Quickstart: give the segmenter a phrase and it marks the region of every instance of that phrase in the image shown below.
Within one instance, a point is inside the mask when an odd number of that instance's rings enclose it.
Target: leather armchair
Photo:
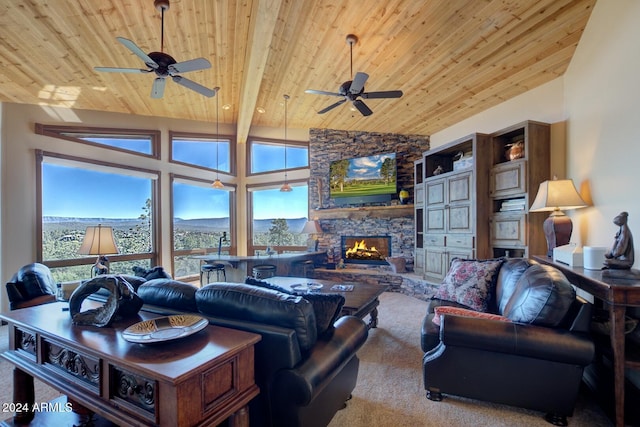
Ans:
[[[594,345],[589,334],[590,304],[576,296],[572,286],[560,272],[552,267],[539,265],[532,268],[537,263],[524,259],[509,259],[502,266],[498,277],[492,305],[497,314],[517,321],[489,319],[445,314],[441,316],[440,326],[433,326],[434,308],[440,305],[455,305],[446,301],[436,300],[431,301],[423,323],[421,344],[425,353],[423,359],[423,377],[428,399],[439,401],[444,393],[521,407],[546,412],[546,420],[556,425],[567,425],[567,417],[572,415],[582,379],[584,367],[592,362],[594,355]],[[522,315],[534,319],[528,322],[522,321]]]
[[[33,263],[24,266],[13,275],[10,281],[6,283],[6,288],[11,310],[38,305],[55,301],[56,284],[48,267],[39,263]]]

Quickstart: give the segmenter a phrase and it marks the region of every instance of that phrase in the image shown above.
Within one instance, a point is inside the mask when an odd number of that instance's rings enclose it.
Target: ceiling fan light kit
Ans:
[[[373,112],[360,98],[368,99],[399,98],[404,94],[401,90],[370,92],[364,92],[364,86],[370,75],[363,72],[357,72],[353,77],[353,47],[358,41],[358,36],[349,33],[346,37],[346,41],[350,48],[350,68],[352,80],[344,82],[339,88],[337,93],[325,91],[308,89],[305,93],[341,97],[344,98],[319,111],[318,114],[323,114],[350,100],[353,106],[357,110],[364,116],[370,116]]]
[[[169,0],[155,0],[154,5],[158,11],[162,13],[161,34],[161,51],[147,54],[132,41],[122,37],[115,38],[128,49],[142,60],[148,68],[144,69],[109,67],[94,67],[95,71],[105,72],[128,73],[148,73],[153,72],[157,75],[152,85],[151,94],[152,98],[163,98],[167,78],[170,77],[175,83],[208,97],[212,97],[216,95],[217,89],[211,89],[182,76],[179,74],[189,72],[202,70],[211,68],[211,64],[206,58],[198,58],[181,62],[177,62],[173,57],[164,52],[164,12],[169,9],[170,5]]]

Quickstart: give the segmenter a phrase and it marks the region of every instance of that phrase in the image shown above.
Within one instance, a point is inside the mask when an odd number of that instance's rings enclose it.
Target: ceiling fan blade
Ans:
[[[182,73],[200,70],[211,68],[211,63],[207,59],[203,58],[194,59],[173,64],[168,66],[170,72],[178,73]]]
[[[94,70],[102,72],[106,72],[127,73],[147,73],[153,70],[149,70],[142,69],[128,68],[106,67],[94,67]]]
[[[115,37],[120,42],[126,47],[133,53],[143,60],[148,67],[155,69],[160,66],[143,51],[132,41],[122,37]]]
[[[363,90],[365,83],[369,77],[368,74],[361,72],[357,72],[351,84],[349,91],[353,94],[358,94]]]
[[[345,101],[346,103],[346,98],[345,98],[319,111],[318,110],[318,114],[323,114],[344,103]]]
[[[165,78],[157,77],[154,81],[151,92],[151,97],[154,98],[158,99],[163,97],[165,85],[166,85],[166,80]]]
[[[363,116],[368,116],[372,114],[373,112],[364,102],[358,99],[354,101],[353,102],[353,106],[354,105],[356,109],[358,109]]]
[[[305,93],[312,94],[324,95],[333,96],[345,96],[338,93],[330,92],[326,91],[307,89],[309,90],[305,90]]]
[[[379,98],[377,99],[388,98],[399,98],[403,96],[403,92],[400,90],[395,90],[393,91],[385,91],[373,92],[363,93],[360,95],[362,98],[369,99],[374,99]]]
[[[210,89],[199,84],[193,81],[183,77],[179,76],[172,76],[173,81],[181,85],[199,93],[207,97],[212,97],[216,95],[218,88]]]

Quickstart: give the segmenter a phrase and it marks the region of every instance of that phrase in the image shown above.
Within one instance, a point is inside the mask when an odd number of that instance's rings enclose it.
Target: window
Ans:
[[[231,167],[235,162],[235,157],[231,155],[235,150],[235,144],[232,145],[231,139],[227,137],[221,137],[217,138],[210,135],[190,134],[170,132],[171,148],[171,161],[177,163],[228,173],[232,173],[235,169]]]
[[[256,250],[263,251],[269,248],[281,252],[305,250],[307,246],[308,235],[300,233],[308,218],[308,187],[307,182],[289,182],[292,187],[292,192],[279,192],[279,185],[262,186],[250,187],[248,195],[251,214],[250,232],[251,236],[249,254],[255,253]]]
[[[48,125],[36,124],[35,131],[39,134],[102,147],[125,152],[132,154],[143,155],[151,157],[159,158],[159,150],[160,132],[151,130],[138,130],[98,128]]]
[[[248,169],[251,174],[255,174],[285,170],[285,149],[286,151],[286,170],[304,168],[309,166],[308,144],[299,142],[287,142],[285,147],[284,141],[265,141],[251,140],[248,145],[248,149],[250,153],[250,164]]]
[[[78,254],[87,226],[103,225],[113,227],[118,254],[100,254],[109,256],[111,273],[132,274],[133,265],[148,267],[156,264],[157,246],[155,242],[156,219],[155,210],[157,172],[132,168],[85,159],[38,151],[39,169],[38,212],[42,214],[39,222],[41,241],[37,258],[50,267],[55,278],[59,282],[91,278],[91,266],[95,262],[97,255],[82,255]]]
[[[200,255],[213,252],[230,253],[231,242],[235,239],[231,232],[236,228],[232,221],[231,209],[234,192],[212,188],[211,183],[186,177],[172,176],[172,199],[173,219],[172,224],[173,246],[173,264],[174,277],[179,278],[199,274],[200,261],[192,258],[194,254]]]

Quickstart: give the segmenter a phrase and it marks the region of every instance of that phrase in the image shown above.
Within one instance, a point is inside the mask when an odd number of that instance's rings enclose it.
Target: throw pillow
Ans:
[[[477,311],[487,312],[489,301],[495,289],[496,279],[504,259],[472,260],[453,258],[449,271],[435,294],[433,298],[456,302]]]
[[[340,317],[343,306],[345,302],[345,297],[340,294],[309,293],[301,296],[312,304],[316,319],[316,327],[319,338],[333,331],[333,326],[336,320]]]
[[[146,280],[150,280],[160,278],[165,278],[172,279],[171,275],[164,270],[162,266],[157,266],[150,269],[147,269],[143,267],[138,266],[134,266],[132,269],[135,275],[141,277],[145,278]]]
[[[441,322],[441,315],[448,314],[459,316],[485,319],[496,320],[510,322],[512,321],[508,318],[500,315],[482,312],[478,312],[478,311],[449,306],[439,306],[434,308],[435,315],[432,320],[433,323],[439,326]]]

